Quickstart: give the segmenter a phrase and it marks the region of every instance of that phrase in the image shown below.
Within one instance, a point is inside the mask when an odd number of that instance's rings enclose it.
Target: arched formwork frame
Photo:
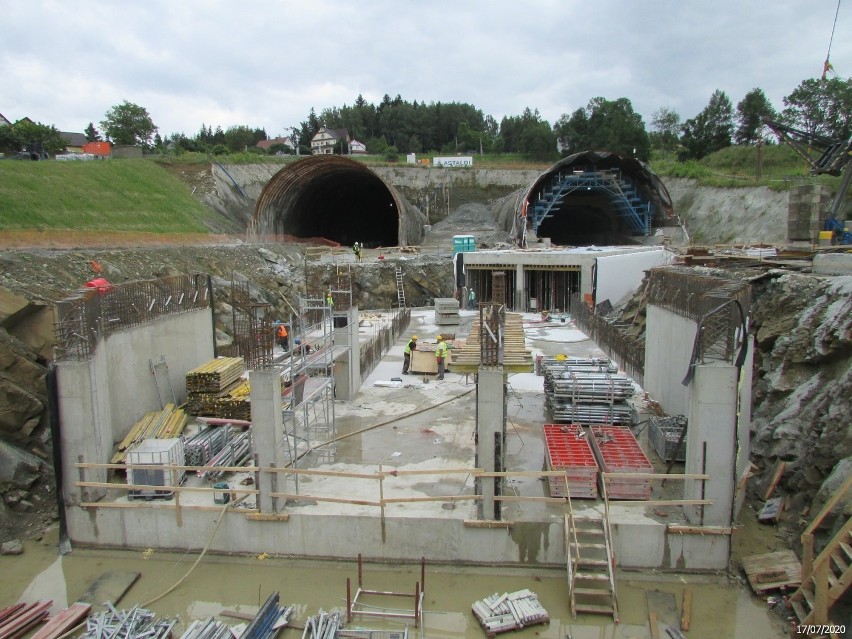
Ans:
[[[264,235],[289,235],[299,237],[322,236],[346,245],[356,241],[374,246],[411,245],[420,243],[423,239],[425,218],[421,211],[411,204],[391,185],[362,163],[342,156],[321,155],[309,157],[292,163],[278,171],[265,186],[256,203],[253,218],[256,231]]]
[[[654,227],[677,223],[669,193],[660,179],[647,165],[633,158],[605,151],[584,151],[562,159],[545,172],[523,192],[516,205],[512,234],[518,245],[525,246],[527,231],[538,234],[540,227],[549,219],[569,214],[565,203],[576,194],[596,197],[607,204],[610,219],[605,223],[623,235],[650,235]]]

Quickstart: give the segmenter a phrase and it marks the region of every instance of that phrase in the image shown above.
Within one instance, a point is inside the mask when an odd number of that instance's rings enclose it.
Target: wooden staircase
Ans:
[[[821,625],[829,623],[828,613],[833,604],[843,596],[852,584],[852,518],[848,517],[838,532],[829,542],[816,558],[813,557],[814,547],[814,532],[843,496],[852,489],[852,477],[850,477],[811,523],[802,535],[803,556],[802,569],[802,583],[798,590],[790,597],[789,602],[799,621],[799,625]]]
[[[405,308],[406,304],[403,281],[403,276],[401,267],[396,267],[395,271],[397,288],[399,308]]]
[[[564,518],[570,605],[572,615],[575,619],[578,612],[611,615],[617,624],[618,620],[617,597],[614,572],[615,562],[612,546],[611,533],[608,520],[608,504],[604,494],[606,508],[603,517],[574,516],[569,495],[568,500],[568,512]]]

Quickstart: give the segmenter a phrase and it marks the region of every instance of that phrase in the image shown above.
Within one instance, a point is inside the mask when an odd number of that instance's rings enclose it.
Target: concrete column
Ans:
[[[514,303],[516,312],[526,312],[527,308],[527,295],[524,286],[525,282],[524,271],[524,266],[520,263],[515,266],[515,290]]]
[[[714,502],[710,505],[685,507],[686,518],[694,525],[729,527],[732,520],[732,500],[734,495],[736,462],[738,389],[736,366],[722,362],[696,365],[694,376],[690,384],[690,399],[685,473],[705,473],[712,478],[706,481],[690,480],[685,482],[685,499],[708,499]]]
[[[359,313],[357,307],[353,306],[349,309],[347,319],[347,326],[336,329],[333,335],[333,341],[335,345],[349,347],[347,351],[334,358],[335,398],[351,401],[361,386],[360,356]]]
[[[484,469],[489,472],[503,471],[505,466],[506,410],[505,374],[502,366],[490,367],[480,366],[478,374],[477,393],[477,423],[476,466]],[[494,498],[497,493],[495,487],[497,480],[490,478],[484,478],[477,481],[476,487],[477,493],[483,497],[478,506],[478,518],[486,520],[499,519],[499,510],[495,510],[495,502]]]
[[[275,370],[251,370],[250,374],[252,427],[252,446],[258,466],[262,468],[274,467],[282,467],[284,463],[282,446],[283,428],[280,373]],[[257,498],[258,509],[263,513],[274,513],[278,511],[276,500],[270,496],[270,492],[282,492],[283,475],[272,473],[260,472],[257,487],[260,492]]]

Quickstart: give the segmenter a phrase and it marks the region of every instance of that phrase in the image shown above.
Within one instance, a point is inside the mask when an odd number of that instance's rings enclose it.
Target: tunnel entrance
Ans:
[[[670,197],[661,181],[646,165],[632,158],[606,152],[586,151],[563,159],[542,175],[526,192],[518,214],[520,223],[516,225],[518,244],[525,246],[527,231],[540,238],[549,238],[553,244],[565,246],[636,244],[651,234],[654,227],[672,223],[674,216]]]
[[[338,156],[314,156],[295,162],[278,172],[265,187],[256,204],[254,218],[258,231],[264,234],[285,235],[301,238],[324,238],[346,246],[360,241],[365,247],[386,247],[406,243],[401,236],[401,211],[405,211],[407,205],[395,190],[364,165],[356,161]]]

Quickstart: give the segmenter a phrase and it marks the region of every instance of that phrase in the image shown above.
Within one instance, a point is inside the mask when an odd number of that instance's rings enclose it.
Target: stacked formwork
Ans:
[[[565,473],[564,477],[554,476],[548,477],[551,497],[563,497],[596,499],[598,495],[597,486],[598,465],[588,440],[587,434],[581,426],[576,424],[565,425],[547,424],[543,428],[545,439],[548,470],[559,470]]]
[[[590,428],[592,434],[591,441],[592,448],[603,473],[613,474],[626,473],[653,473],[653,467],[630,429],[616,426],[602,425],[595,425]],[[606,481],[607,497],[611,499],[640,500],[650,499],[651,493],[650,479],[623,478],[611,478]]]
[[[823,230],[831,203],[831,192],[828,187],[818,184],[801,184],[791,188],[788,197],[788,213],[787,232],[788,240],[797,241],[816,242],[819,231]]]
[[[611,362],[604,364],[599,360],[559,360],[555,358],[544,358],[541,365],[544,372],[544,387],[547,407],[554,422],[565,423],[629,425],[634,421],[635,412],[628,402],[635,392],[633,381],[625,375],[616,373]]]

